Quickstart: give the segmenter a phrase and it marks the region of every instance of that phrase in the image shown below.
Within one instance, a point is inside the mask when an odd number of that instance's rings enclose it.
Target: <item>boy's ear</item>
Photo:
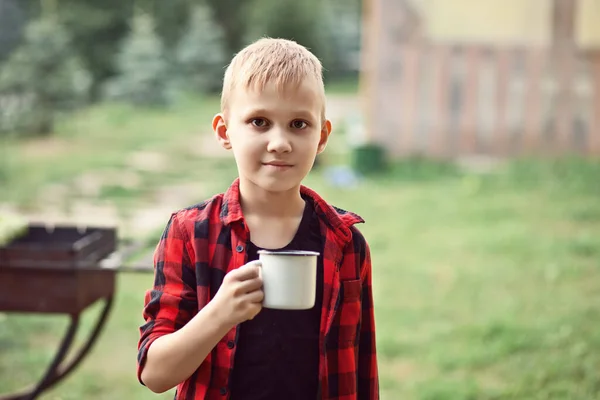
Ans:
[[[317,154],[318,154],[322,153],[325,149],[328,141],[329,136],[332,130],[332,126],[330,121],[326,120],[322,127],[321,132],[319,144],[317,150]]]
[[[220,113],[215,115],[212,122],[212,126],[218,140],[225,149],[230,150],[231,146],[230,140],[227,133],[227,128],[223,114]]]

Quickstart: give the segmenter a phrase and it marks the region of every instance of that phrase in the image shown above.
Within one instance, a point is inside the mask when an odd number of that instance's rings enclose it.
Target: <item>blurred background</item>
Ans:
[[[73,373],[39,397],[48,400],[173,398],[173,392],[156,396],[138,383],[135,374],[138,335],[144,293],[152,283],[152,252],[171,213],[226,189],[237,175],[233,157],[216,144],[209,124],[219,109],[219,92],[224,69],[235,52],[261,36],[292,38],[310,48],[324,63],[329,117],[334,127],[331,141],[305,182],[334,204],[362,215],[367,223],[361,227],[372,249],[382,399],[458,400],[485,399],[600,399],[600,231],[600,0],[261,0],[0,0],[0,223],[16,218],[35,223],[117,227],[122,261],[113,308],[102,333],[90,353]],[[0,396],[39,380],[53,357],[68,320],[62,316],[0,311]],[[101,309],[98,303],[85,310],[77,342],[84,340]]]

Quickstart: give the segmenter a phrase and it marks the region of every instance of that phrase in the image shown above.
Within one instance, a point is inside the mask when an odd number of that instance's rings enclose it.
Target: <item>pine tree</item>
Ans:
[[[323,14],[321,20],[323,32],[326,39],[331,45],[330,47],[331,55],[329,68],[332,75],[340,76],[349,73],[354,73],[358,72],[360,65],[361,27],[361,2],[356,0],[331,0],[322,4],[323,10]]]
[[[50,134],[53,130],[55,117],[58,112],[72,109],[86,103],[91,83],[90,74],[85,70],[71,47],[69,35],[58,22],[54,14],[47,14],[40,19],[33,21],[26,27],[24,43],[12,53],[0,72],[0,97],[7,107],[0,111],[0,130],[34,134]]]
[[[194,8],[188,27],[179,44],[176,51],[177,73],[177,87],[200,92],[214,92],[220,88],[226,61],[224,35],[219,25],[215,23],[210,8],[204,5],[199,5]]]
[[[22,33],[22,31],[26,22],[26,17],[21,0],[0,0],[0,63],[4,61],[18,43]]]
[[[306,47],[320,59],[324,67],[325,77],[333,64],[333,56],[327,24],[324,14],[325,9],[323,1],[317,0],[257,0],[250,16],[251,20],[249,32],[249,39],[254,40],[259,37],[266,36],[293,40]]]
[[[133,17],[130,33],[124,40],[117,56],[117,76],[107,84],[106,93],[108,98],[125,100],[135,105],[144,106],[163,106],[169,104],[168,87],[168,79],[169,65],[166,59],[163,45],[155,30],[154,21],[150,15],[139,13]]]

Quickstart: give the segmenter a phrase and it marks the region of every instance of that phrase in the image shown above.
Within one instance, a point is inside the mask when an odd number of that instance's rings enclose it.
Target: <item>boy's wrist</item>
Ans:
[[[208,303],[205,307],[207,314],[207,318],[209,323],[213,324],[219,332],[227,332],[236,325],[233,321],[229,320],[231,316],[226,315],[223,311],[218,302],[213,300]]]
[[[184,341],[194,348],[198,345],[202,346],[206,343],[211,343],[211,348],[229,332],[233,326],[225,317],[221,311],[219,305],[209,302],[205,307],[201,309],[199,313],[194,316],[190,322],[183,327],[179,333],[182,337]]]

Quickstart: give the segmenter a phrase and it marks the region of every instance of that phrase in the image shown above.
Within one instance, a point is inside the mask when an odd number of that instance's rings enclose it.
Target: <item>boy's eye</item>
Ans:
[[[261,128],[267,126],[267,122],[265,119],[261,118],[256,118],[251,120],[251,124],[256,127]]]
[[[299,120],[294,120],[291,125],[294,129],[303,129],[307,127],[307,123],[305,121]]]

